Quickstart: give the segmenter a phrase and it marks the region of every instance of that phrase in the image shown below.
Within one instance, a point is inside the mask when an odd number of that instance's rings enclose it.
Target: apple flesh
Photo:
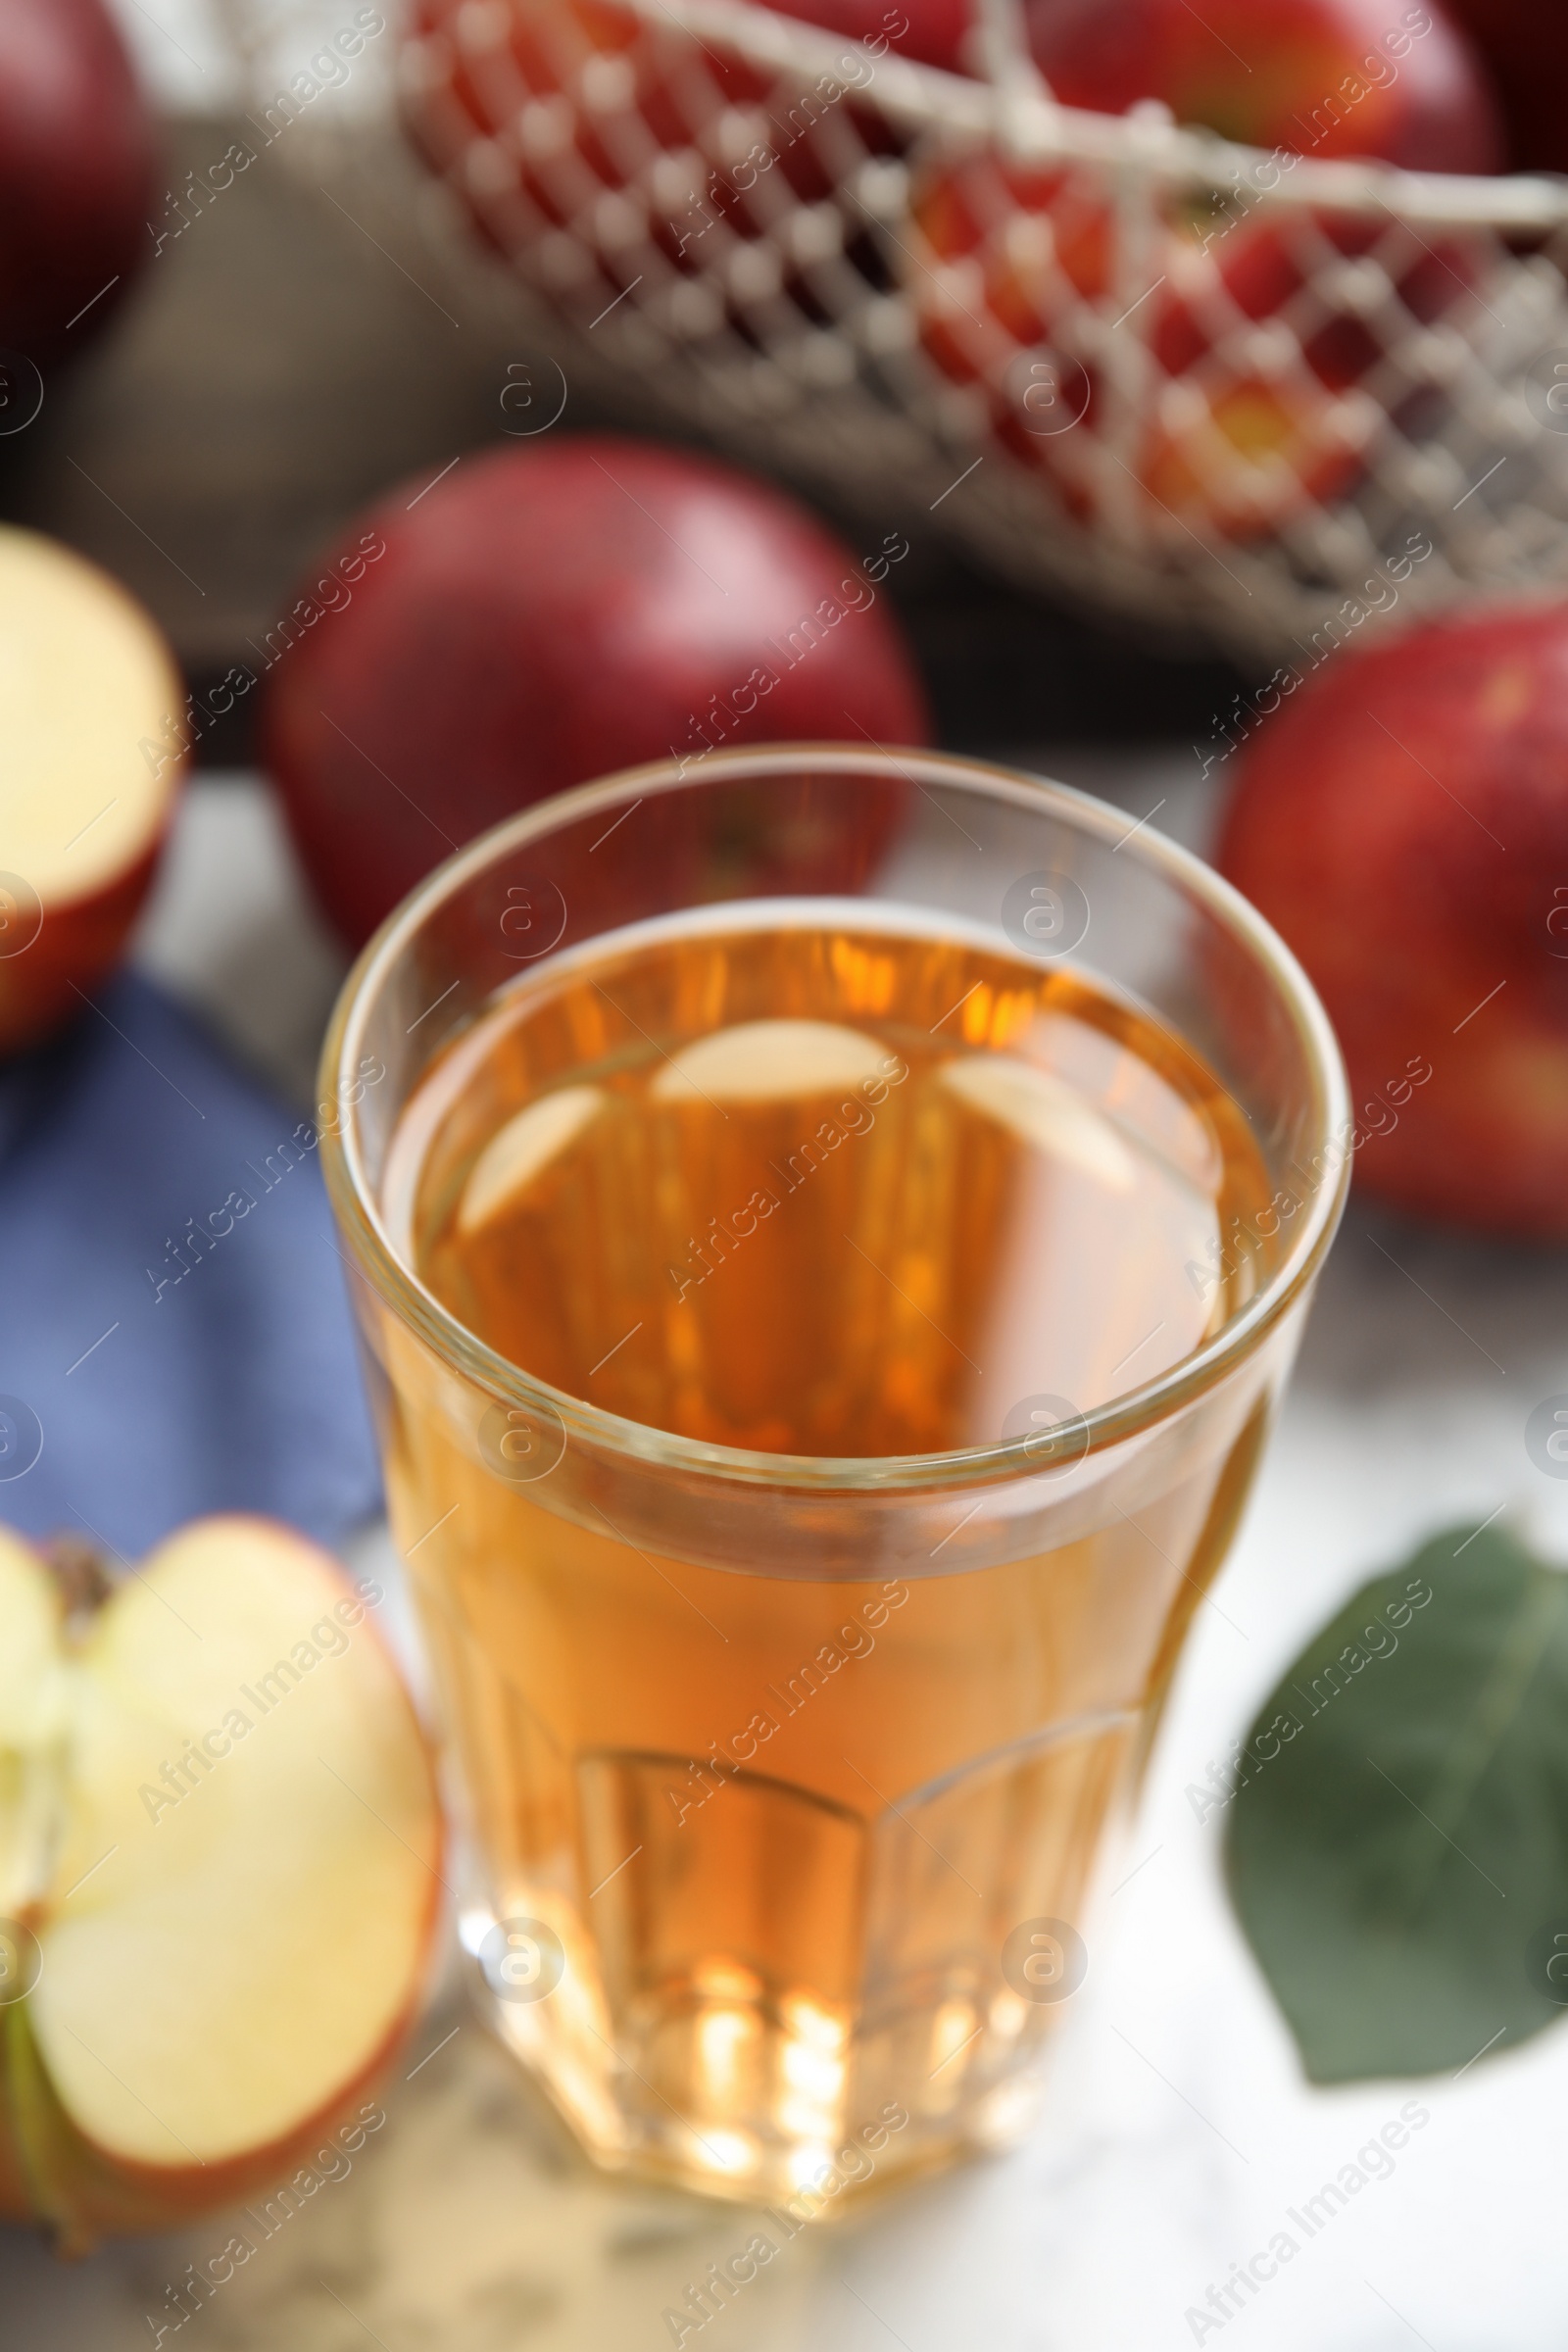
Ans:
[[[116,22],[101,0],[0,0],[0,353],[22,353],[42,368],[91,337],[109,317],[152,247],[144,224],[151,209],[157,147],[152,122]]]
[[[1498,1232],[1560,1239],[1568,1233],[1568,605],[1496,609],[1426,624],[1361,654],[1345,653],[1290,698],[1248,747],[1219,840],[1217,862],[1300,956],[1337,1028],[1353,1086],[1356,1178],[1368,1192],[1417,1215]]]
[[[616,437],[582,434],[471,458],[411,507],[406,485],[368,517],[386,549],[348,606],[292,648],[270,683],[263,708],[264,748],[308,875],[327,915],[356,946],[448,851],[541,798],[620,768],[670,756],[699,765],[715,746],[817,738],[907,745],[925,740],[928,715],[920,683],[881,590],[855,558],[792,499],[714,461]],[[805,887],[812,866],[806,862],[779,887]]]
[[[154,875],[185,764],[180,726],[184,691],[172,658],[154,623],[123,588],[74,552],[31,531],[0,525],[0,1054],[34,1043],[70,1016],[117,961]]]
[[[329,1557],[280,1524],[230,1516],[198,1522],[173,1536],[89,1615],[68,1613],[46,1561],[0,1530],[0,1910],[12,1953],[32,1954],[0,2002],[0,2211],[40,2219],[74,2251],[107,2231],[167,2228],[274,2181],[365,2092],[412,2018],[421,1989],[439,1895],[442,1835],[429,1756],[404,1690],[368,1614],[381,1595],[369,1579],[352,1588]]]
[[[1504,135],[1485,68],[1463,33],[1434,0],[1409,8],[1400,0],[1212,0],[1200,11],[1172,0],[1025,0],[1031,51],[1056,96],[1063,104],[1117,115],[1141,100],[1160,100],[1184,124],[1200,125],[1250,146],[1321,156],[1371,155],[1414,171],[1489,173],[1501,168]]]

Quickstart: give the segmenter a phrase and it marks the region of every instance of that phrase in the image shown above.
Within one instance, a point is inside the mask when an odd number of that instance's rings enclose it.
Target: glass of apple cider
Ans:
[[[1229,1544],[1344,1196],[1350,1131],[1333,1036],[1300,971],[1258,915],[1191,856],[1085,796],[956,759],[785,745],[638,770],[535,807],[457,855],[387,922],[349,979],[327,1044],[322,1085],[346,1106],[322,1152],[352,1267],[396,1534],[415,1583],[484,1886],[466,1927],[496,2021],[596,2157],[736,2197],[802,2201],[1013,2137],[1032,2115],[1046,2044],[1093,1958],[1095,1894],[1189,1628]]]

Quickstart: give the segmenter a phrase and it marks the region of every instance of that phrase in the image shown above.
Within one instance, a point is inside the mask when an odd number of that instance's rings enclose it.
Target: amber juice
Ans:
[[[1085,1904],[1104,1824],[1136,1766],[1187,1621],[1224,1549],[1262,1424],[1258,1405],[1099,1504],[1073,1417],[1154,1379],[1200,1348],[1239,1303],[1221,1239],[1269,1199],[1262,1162],[1236,1103],[1170,1029],[1090,979],[862,902],[780,902],[646,923],[527,973],[438,1057],[404,1109],[382,1191],[388,1228],[427,1290],[482,1342],[562,1395],[558,1420],[506,1414],[475,1450],[434,1372],[403,1365],[387,1448],[395,1523],[416,1578],[473,1802],[493,1915],[557,1947],[497,2016],[602,2159],[651,2161],[742,2194],[785,2195],[880,2131],[880,2170],[1014,2129],[1030,2094],[1032,2054],[1082,1972]],[[628,1530],[612,1481],[575,1470],[568,1398],[655,1432],[760,1457],[884,1467],[1034,1436],[1041,1493],[1086,1495],[1049,1548],[973,1565],[963,1499],[931,1544],[812,1569],[808,1500],[791,1502],[791,1540],[720,1565],[699,1511]]]

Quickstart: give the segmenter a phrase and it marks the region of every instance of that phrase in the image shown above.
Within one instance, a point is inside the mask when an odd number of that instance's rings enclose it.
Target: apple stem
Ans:
[[[78,1632],[108,1598],[114,1588],[103,1554],[96,1545],[72,1529],[55,1533],[39,1549],[55,1581],[67,1626]]]

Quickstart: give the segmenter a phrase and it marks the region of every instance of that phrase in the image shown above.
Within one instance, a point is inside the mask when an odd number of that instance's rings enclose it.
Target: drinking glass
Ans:
[[[1189,1628],[1231,1540],[1344,1198],[1353,1136],[1333,1034],[1298,964],[1260,917],[1199,859],[1083,794],[973,760],[830,746],[775,746],[641,768],[537,805],[463,850],[412,894],[363,953],[342,994],[325,1050],[321,1090],[342,1106],[321,1151],[350,1264],[396,1540],[410,1568],[484,1889],[462,1921],[491,2017],[599,2162],[810,2213],[844,2188],[1012,2139],[1035,2112],[1047,2043],[1093,1961],[1095,1898]],[[454,1317],[416,1274],[388,1190],[400,1118],[419,1082],[499,996],[638,923],[760,900],[893,915],[1078,972],[1202,1059],[1244,1117],[1267,1176],[1267,1203],[1185,1271],[1200,1294],[1224,1282],[1228,1312],[1179,1362],[1097,1400],[995,1396],[977,1442],[944,1452],[819,1457],[727,1447],[615,1416],[508,1362]]]

